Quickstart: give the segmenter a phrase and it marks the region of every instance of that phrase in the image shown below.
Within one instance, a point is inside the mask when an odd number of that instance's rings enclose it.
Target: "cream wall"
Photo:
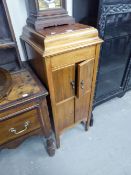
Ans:
[[[24,62],[24,55],[21,47],[20,40],[19,41],[20,36],[22,33],[22,29],[23,27],[26,23],[27,15],[25,3],[25,0],[6,0],[7,2],[8,7],[12,22],[18,45],[21,57],[21,58]],[[72,0],[67,0],[67,8],[69,15],[72,15]]]

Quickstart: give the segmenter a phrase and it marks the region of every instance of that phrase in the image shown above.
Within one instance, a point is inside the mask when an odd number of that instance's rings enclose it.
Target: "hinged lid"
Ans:
[[[38,52],[43,55],[43,57],[53,56],[54,55],[63,53],[71,50],[89,46],[97,44],[102,42],[102,41],[98,36],[98,32],[95,28],[84,25],[79,24],[75,24],[73,25],[67,25],[55,27],[47,28],[38,32],[37,32],[31,28],[27,27],[28,26],[24,27],[23,32],[22,39],[32,46],[33,48],[37,49]]]

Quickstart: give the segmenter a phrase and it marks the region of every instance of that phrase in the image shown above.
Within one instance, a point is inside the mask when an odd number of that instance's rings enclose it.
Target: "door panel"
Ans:
[[[87,120],[88,119],[89,107],[90,101],[90,97],[91,93],[89,92],[87,93],[83,96],[79,98],[75,98],[75,122],[78,122],[85,119]]]
[[[59,131],[62,131],[63,129],[68,127],[74,124],[74,116],[75,118],[74,114],[75,116],[74,111],[74,98],[72,99],[67,101],[56,106],[57,112],[57,117],[56,121],[58,121],[58,127]]]
[[[93,74],[94,63],[94,59],[89,59],[91,60],[87,60],[79,64],[78,65],[78,74],[77,89],[77,96],[78,98],[82,96],[91,89],[92,80]]]
[[[105,41],[102,47],[101,55],[100,60],[100,65],[97,83],[96,96],[96,101],[100,99],[106,98],[112,94],[117,92],[123,88],[123,80],[125,73],[126,67],[128,62],[130,50],[130,47],[131,39],[127,36],[123,37],[121,37]]]
[[[131,34],[131,29],[130,31],[131,25],[131,1],[129,0],[109,0],[100,0],[98,16],[98,26],[100,34],[101,37],[105,39],[113,38],[116,37],[123,36]]]
[[[55,94],[56,99],[55,99],[57,103],[61,101],[65,100],[75,95],[75,65],[74,65],[61,69],[57,70],[53,72],[53,79]]]
[[[115,14],[107,15],[106,22],[105,30],[105,34],[104,38],[107,39],[116,37],[123,36],[130,34],[131,34],[131,13],[118,13],[120,14]]]

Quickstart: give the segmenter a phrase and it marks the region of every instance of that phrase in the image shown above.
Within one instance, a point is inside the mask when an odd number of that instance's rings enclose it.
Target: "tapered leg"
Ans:
[[[82,122],[85,127],[85,131],[88,131],[89,126],[92,127],[94,122],[93,113],[91,113],[91,115],[90,124],[87,120],[86,122]]]
[[[94,122],[94,120],[93,113],[91,113],[90,126],[91,128],[93,126]]]
[[[85,129],[85,131],[88,131],[88,123],[86,121],[82,121],[81,123]]]
[[[85,131],[88,131],[88,122],[86,122],[85,127]]]
[[[56,146],[58,150],[60,147],[60,138],[57,134],[56,137]]]
[[[118,98],[122,98],[125,94],[125,92],[123,92],[118,95],[117,96]]]

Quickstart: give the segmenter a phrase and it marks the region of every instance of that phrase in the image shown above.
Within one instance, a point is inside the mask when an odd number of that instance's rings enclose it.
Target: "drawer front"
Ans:
[[[22,113],[18,115],[17,116],[14,112],[14,116],[16,116],[16,117],[0,122],[0,144],[3,144],[14,139],[26,134],[27,133],[28,133],[36,129],[40,128],[40,124],[38,120],[38,110],[36,109],[34,109],[27,112],[23,113]]]
[[[95,58],[95,54],[96,54],[95,52],[96,46],[91,46],[89,47],[83,48],[67,53],[63,53],[65,54],[55,56],[51,59],[52,69],[55,70],[58,68],[67,66],[68,65],[75,64],[77,62],[81,62],[85,60],[92,59],[90,58]]]

